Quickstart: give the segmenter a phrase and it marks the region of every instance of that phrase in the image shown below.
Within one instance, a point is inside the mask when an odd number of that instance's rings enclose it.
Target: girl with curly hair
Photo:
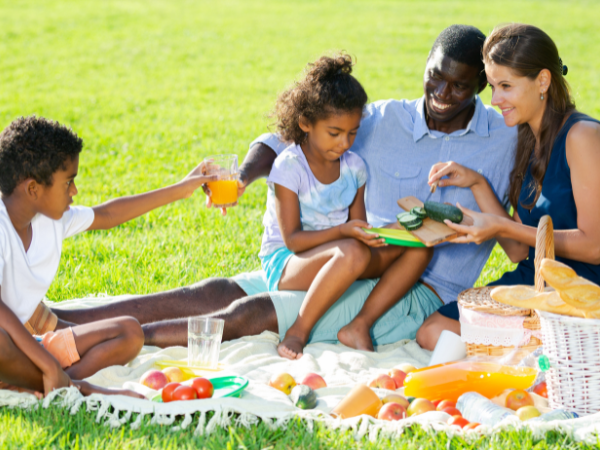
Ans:
[[[351,324],[340,323],[338,337],[342,343],[364,350],[374,350],[369,331],[376,320],[408,292],[421,276],[432,256],[431,249],[388,247],[378,235],[366,233],[362,228],[371,228],[366,219],[364,196],[367,168],[359,156],[349,151],[358,131],[367,96],[361,84],[351,75],[353,64],[350,55],[340,54],[333,57],[322,57],[308,66],[305,77],[279,96],[275,110],[280,137],[292,144],[278,156],[268,179],[269,191],[266,213],[263,222],[265,227],[260,256],[269,291],[292,290],[308,291],[297,317],[278,347],[279,355],[291,359],[300,358],[314,326],[355,280],[382,277]]]

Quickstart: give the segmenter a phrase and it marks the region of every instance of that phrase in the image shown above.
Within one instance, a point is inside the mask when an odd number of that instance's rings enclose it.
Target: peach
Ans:
[[[392,402],[398,403],[406,409],[409,405],[410,404],[408,400],[403,396],[399,394],[390,394],[388,395],[382,399],[382,403],[385,404]]]
[[[396,389],[400,388],[404,386],[404,379],[405,379],[407,375],[408,374],[399,369],[394,368],[389,371],[388,374],[395,382],[396,386]]]
[[[406,418],[406,412],[405,408],[401,405],[394,402],[390,402],[383,405],[379,411],[377,415],[377,419],[391,421],[395,421],[400,420]]]
[[[327,387],[325,380],[319,375],[315,373],[308,373],[303,379],[300,383],[302,385],[306,385],[314,390]]]
[[[184,381],[185,377],[183,372],[180,368],[176,367],[167,367],[162,371],[166,376],[169,382],[175,382],[180,383]]]
[[[152,369],[143,374],[140,380],[141,384],[155,390],[159,390],[163,388],[168,382],[167,376],[162,372],[158,370]]]
[[[374,388],[378,388],[392,390],[396,390],[396,384],[394,380],[389,376],[385,374],[380,374],[370,382],[368,386]]]

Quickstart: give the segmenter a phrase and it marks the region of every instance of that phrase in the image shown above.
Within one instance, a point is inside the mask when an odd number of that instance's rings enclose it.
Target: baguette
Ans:
[[[557,291],[548,291],[541,293],[536,292],[532,286],[517,285],[515,286],[500,286],[493,289],[490,294],[495,301],[513,306],[524,308],[541,310],[553,313],[583,318],[600,318],[600,311],[585,311],[577,308],[563,301],[563,300]]]
[[[564,302],[578,309],[586,311],[595,311],[600,310],[600,286],[577,275],[575,271],[567,265],[551,259],[543,259],[540,268],[540,273],[546,282],[557,291]]]

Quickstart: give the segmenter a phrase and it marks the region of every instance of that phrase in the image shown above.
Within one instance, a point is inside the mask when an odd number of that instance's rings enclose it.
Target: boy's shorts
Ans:
[[[290,258],[295,254],[285,247],[283,247],[276,250],[272,253],[262,258],[261,257],[261,262],[265,279],[269,292],[275,292],[279,290],[278,285],[285,267]]]
[[[30,319],[24,324],[25,328],[33,335],[42,335],[48,332],[56,330],[58,319],[56,315],[42,302],[40,302]]]
[[[67,328],[56,331],[51,331],[40,336],[42,345],[51,355],[55,357],[64,370],[80,360],[80,356],[77,349],[72,328]]]

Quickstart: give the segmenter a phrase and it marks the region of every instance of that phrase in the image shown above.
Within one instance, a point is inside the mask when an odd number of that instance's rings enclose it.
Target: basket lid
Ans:
[[[458,301],[463,308],[485,313],[503,316],[532,316],[532,310],[517,307],[500,303],[491,298],[490,293],[495,286],[486,286],[484,287],[467,289],[459,294]]]

